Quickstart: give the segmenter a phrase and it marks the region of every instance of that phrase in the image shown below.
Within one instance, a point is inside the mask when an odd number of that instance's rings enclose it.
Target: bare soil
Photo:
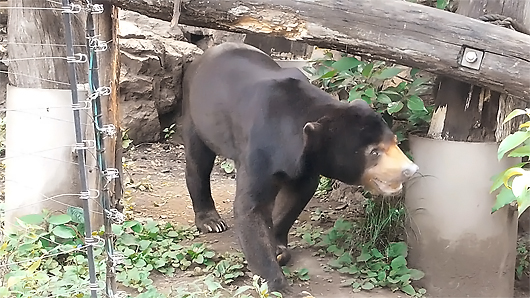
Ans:
[[[182,146],[166,143],[157,143],[153,144],[143,144],[125,152],[125,176],[134,187],[126,190],[131,198],[128,203],[132,208],[130,216],[137,218],[152,218],[156,220],[162,220],[182,225],[193,225],[194,216],[190,198],[186,187],[184,174],[185,160]],[[326,270],[322,265],[327,263],[328,259],[319,257],[313,248],[304,248],[299,245],[300,239],[291,235],[290,245],[295,247],[292,253],[293,257],[288,266],[293,270],[304,268],[309,270],[310,280],[306,282],[294,281],[294,286],[297,291],[307,291],[315,297],[331,297],[386,298],[409,297],[405,294],[384,289],[378,289],[353,293],[352,288],[340,284],[348,278],[335,271]],[[240,251],[234,235],[232,206],[235,193],[235,175],[225,173],[217,162],[212,172],[211,179],[212,193],[219,213],[229,226],[228,230],[222,233],[202,234],[194,241],[208,243],[212,249],[221,254],[228,251]],[[360,201],[353,198],[342,200],[335,198],[318,199],[314,198],[299,218],[293,230],[298,226],[310,220],[311,211],[318,208],[330,216],[328,222],[321,223],[327,228],[332,225],[336,218],[340,215],[353,215],[360,207]],[[173,286],[189,284],[198,278],[186,272],[172,277],[155,274],[154,283],[161,292],[168,292]],[[516,297],[530,297],[529,292],[516,285]],[[246,278],[246,284],[250,284],[250,278]]]

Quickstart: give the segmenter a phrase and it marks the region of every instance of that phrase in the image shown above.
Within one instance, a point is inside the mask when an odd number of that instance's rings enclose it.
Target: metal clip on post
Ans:
[[[108,49],[107,42],[100,40],[97,36],[93,36],[91,37],[87,37],[89,40],[89,46],[96,52],[106,51]]]
[[[92,14],[100,14],[104,12],[104,6],[101,4],[96,4],[88,3],[87,5],[88,11]]]
[[[80,101],[76,104],[72,105],[72,109],[75,110],[91,109],[91,102],[89,101]]]
[[[67,58],[67,62],[70,63],[84,63],[88,61],[87,54],[77,53],[72,56],[68,56]]]
[[[125,220],[125,215],[120,212],[116,209],[112,209],[108,210],[105,210],[105,215],[106,213],[107,218],[114,222],[116,224],[122,224]]]
[[[83,140],[83,143],[76,143],[74,149],[77,150],[84,150],[93,149],[96,147],[96,143],[95,140]]]
[[[62,13],[70,13],[75,14],[81,12],[82,8],[81,5],[77,4],[70,3],[70,5],[68,6],[63,6],[62,9],[63,9]]]
[[[103,127],[99,128],[98,126],[98,129],[99,131],[105,134],[106,137],[113,137],[115,136],[117,131],[116,132],[116,128],[113,124],[109,124],[107,125],[103,125]]]
[[[108,181],[110,182],[111,180],[119,178],[119,173],[118,169],[114,168],[107,168],[107,169],[103,171],[103,173]]]

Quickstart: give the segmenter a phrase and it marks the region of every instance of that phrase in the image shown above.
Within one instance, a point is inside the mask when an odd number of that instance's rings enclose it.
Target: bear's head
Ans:
[[[375,112],[364,100],[356,100],[348,104],[333,109],[318,121],[306,123],[303,130],[306,149],[313,152],[313,156],[317,159],[318,169],[322,175],[353,185],[363,185],[373,192],[386,195],[394,195],[401,191],[404,182],[417,172],[418,168],[402,151],[398,146],[397,139],[380,115]]]

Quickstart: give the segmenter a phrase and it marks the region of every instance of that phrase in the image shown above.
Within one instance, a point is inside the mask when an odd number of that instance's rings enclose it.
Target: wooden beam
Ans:
[[[400,0],[356,0],[342,1],[322,0],[318,1],[298,0],[278,0],[272,1],[256,0],[249,4],[234,0],[183,0],[179,23],[183,24],[244,33],[259,33],[279,36],[345,52],[366,55],[376,58],[423,69],[438,74],[450,76],[463,81],[490,88],[496,91],[505,92],[530,100],[530,36],[460,15]],[[119,7],[170,22],[173,9],[173,0],[106,0]],[[463,67],[459,64],[464,46],[475,48],[485,52],[481,68],[476,70]]]

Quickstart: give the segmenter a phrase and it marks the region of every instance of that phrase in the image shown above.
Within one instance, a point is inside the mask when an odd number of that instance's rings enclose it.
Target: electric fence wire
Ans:
[[[85,161],[85,157],[86,147],[76,147],[79,166],[79,171],[81,190],[81,198],[84,212],[85,232],[85,241],[87,253],[89,276],[89,289],[91,298],[97,298],[97,294],[98,286],[96,278],[96,273],[94,255],[94,239],[92,235],[89,200],[90,196],[88,189],[88,184],[87,171]],[[62,5],[64,9],[62,15],[65,28],[65,36],[67,57],[74,57],[73,36],[70,14],[66,8],[73,7],[69,0],[62,0]],[[79,102],[77,84],[77,76],[75,63],[68,63],[69,76],[72,98],[72,104],[76,106]],[[81,126],[80,111],[73,109],[76,144],[83,143],[83,139]],[[74,60],[67,60],[71,62]]]

